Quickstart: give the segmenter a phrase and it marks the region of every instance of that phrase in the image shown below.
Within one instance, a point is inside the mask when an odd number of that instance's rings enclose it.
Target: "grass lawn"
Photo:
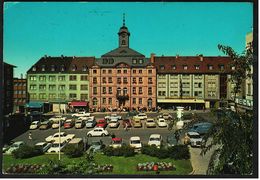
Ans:
[[[187,175],[192,171],[192,167],[190,161],[191,160],[177,160],[177,161],[170,159],[158,159],[158,158],[140,154],[136,155],[133,157],[109,157],[102,154],[96,154],[95,156],[95,160],[98,164],[102,165],[107,164],[112,164],[114,167],[112,175],[113,174],[119,174],[123,175],[130,174],[155,174],[154,172],[136,171],[136,166],[138,163],[153,162],[171,162],[176,166],[176,170],[174,171],[161,171],[160,175],[161,174],[182,175]],[[8,167],[12,164],[48,164],[49,160],[58,160],[58,155],[43,155],[26,159],[15,159],[10,155],[4,155],[3,158],[3,168],[7,168]],[[82,158],[69,158],[64,155],[62,155],[62,161],[66,163],[75,162],[76,162]]]

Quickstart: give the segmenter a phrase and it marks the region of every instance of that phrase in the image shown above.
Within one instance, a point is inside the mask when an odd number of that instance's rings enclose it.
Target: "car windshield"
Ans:
[[[32,125],[37,125],[39,123],[37,122],[32,122]]]
[[[159,120],[159,122],[165,122],[165,120]]]
[[[139,116],[147,116],[144,114],[139,114]]]
[[[190,135],[189,134],[190,138],[195,138],[198,139],[196,138],[201,138],[200,135]]]
[[[119,122],[116,120],[112,120],[109,122],[114,123]]]
[[[17,144],[13,144],[9,147],[19,147],[19,145]]]
[[[160,141],[160,138],[150,138],[150,141]]]
[[[93,123],[95,121],[91,120],[88,120],[87,123]]]
[[[77,122],[75,123],[77,124],[81,124],[83,122],[79,121]]]
[[[140,140],[133,140],[132,139],[131,144],[140,144]]]
[[[114,141],[111,143],[116,144],[121,144],[121,141]]]
[[[153,123],[155,121],[151,120],[147,120],[147,122]]]
[[[40,145],[34,145],[38,148],[42,148],[46,145],[44,144]]]
[[[101,145],[101,142],[95,141],[91,143],[93,144],[91,145],[97,145],[95,146],[100,145]]]

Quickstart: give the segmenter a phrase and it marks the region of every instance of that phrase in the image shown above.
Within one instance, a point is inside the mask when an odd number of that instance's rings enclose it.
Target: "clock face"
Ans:
[[[124,33],[123,32],[122,37],[125,37],[127,35]]]

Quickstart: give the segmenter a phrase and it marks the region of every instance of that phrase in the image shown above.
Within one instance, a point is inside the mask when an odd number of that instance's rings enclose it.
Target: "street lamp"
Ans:
[[[60,129],[61,123],[61,101],[60,103],[61,99],[60,84],[59,82],[59,88],[58,86],[59,90],[59,152],[58,150],[59,158],[59,162],[61,159],[61,151],[60,153],[61,149],[61,145],[60,147],[61,143]],[[61,74],[59,71],[59,76],[60,78],[60,74]],[[58,79],[59,81],[59,78]]]

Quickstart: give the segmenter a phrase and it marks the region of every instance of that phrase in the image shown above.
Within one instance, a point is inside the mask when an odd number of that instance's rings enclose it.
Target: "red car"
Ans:
[[[128,128],[133,126],[132,125],[132,124],[130,119],[124,119],[122,125],[123,123],[123,127],[124,129],[126,125],[126,123]]]
[[[72,128],[74,125],[74,121],[71,119],[69,119],[64,122],[64,127],[65,129],[70,128]]]
[[[97,123],[96,127],[100,127],[105,129],[107,126],[108,125],[105,119],[101,119],[97,121]]]

